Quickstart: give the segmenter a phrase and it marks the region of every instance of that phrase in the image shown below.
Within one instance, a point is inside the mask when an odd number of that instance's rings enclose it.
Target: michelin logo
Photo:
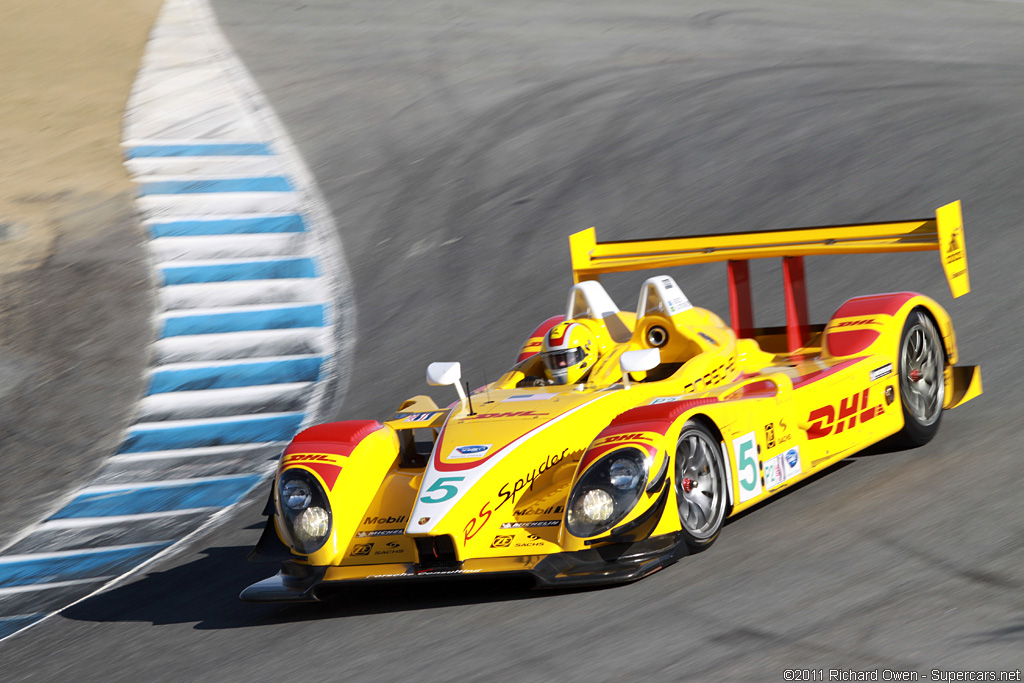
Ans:
[[[456,447],[449,455],[449,459],[481,457],[487,453],[493,445],[491,443],[486,445],[469,445]]]

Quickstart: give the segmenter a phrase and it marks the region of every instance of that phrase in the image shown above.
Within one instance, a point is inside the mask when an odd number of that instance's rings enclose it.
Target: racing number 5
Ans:
[[[754,431],[733,440],[733,449],[737,459],[737,472],[739,487],[739,503],[744,502],[759,495],[762,489],[758,466],[756,438]]]
[[[441,477],[434,481],[426,491],[428,493],[434,493],[440,497],[422,496],[420,502],[431,503],[440,503],[450,499],[458,494],[458,489],[456,485],[448,482],[461,482],[466,477]]]

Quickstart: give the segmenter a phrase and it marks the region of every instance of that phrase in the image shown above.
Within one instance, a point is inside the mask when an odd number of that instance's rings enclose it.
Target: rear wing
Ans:
[[[570,244],[574,281],[597,280],[601,274],[725,261],[728,265],[730,302],[733,326],[739,336],[750,336],[753,328],[748,260],[781,256],[783,264],[789,346],[793,352],[807,341],[808,329],[803,257],[808,255],[938,251],[953,298],[970,291],[960,201],[937,208],[935,218],[874,224],[802,228],[757,232],[746,232],[626,241],[597,242],[594,227],[570,236]]]

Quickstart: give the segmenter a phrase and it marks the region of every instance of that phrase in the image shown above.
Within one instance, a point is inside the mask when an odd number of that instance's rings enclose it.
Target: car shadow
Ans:
[[[237,596],[245,587],[274,574],[277,568],[274,564],[253,564],[246,560],[250,546],[211,547],[203,550],[201,558],[163,571],[150,573],[141,579],[94,596],[65,610],[62,615],[71,619],[94,622],[146,622],[156,625],[193,623],[198,630],[217,630],[350,617],[371,614],[425,610],[461,605],[529,599],[555,593],[581,592],[577,589],[535,591],[528,579],[514,578],[435,579],[428,582],[394,583],[342,588],[326,602],[283,604],[243,604]]]

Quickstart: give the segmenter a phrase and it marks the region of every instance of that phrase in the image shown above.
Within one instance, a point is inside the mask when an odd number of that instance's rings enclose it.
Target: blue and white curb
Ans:
[[[146,230],[157,288],[154,344],[146,394],[117,452],[106,460],[98,475],[0,555],[0,639],[8,637],[111,585],[175,549],[217,521],[271,474],[282,448],[298,430],[319,420],[328,401],[343,394],[355,331],[348,276],[333,222],[310,174],[259,91],[220,33],[206,0],[167,0],[154,29],[126,111],[123,146],[126,166],[138,185],[137,211]]]

